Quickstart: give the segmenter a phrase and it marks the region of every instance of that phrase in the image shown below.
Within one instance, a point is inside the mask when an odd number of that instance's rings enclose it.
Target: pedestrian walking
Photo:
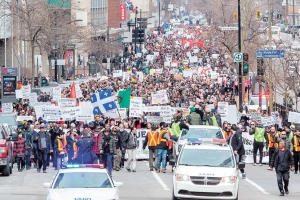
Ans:
[[[76,164],[76,161],[78,150],[76,143],[77,141],[76,139],[77,133],[76,131],[72,131],[66,138],[67,142],[67,148],[68,160],[68,164]]]
[[[243,158],[245,155],[245,151],[243,142],[242,137],[242,131],[237,128],[239,127],[235,126],[230,130],[232,131],[232,135],[228,138],[228,142],[230,146],[231,146],[235,156],[236,156],[237,163],[242,162]],[[246,178],[246,174],[244,170],[245,169],[240,169],[240,170],[242,174],[242,178]]]
[[[275,151],[278,147],[278,141],[277,143],[279,135],[276,133],[276,129],[275,126],[271,126],[269,133],[267,135],[268,140],[267,141],[266,151],[269,153],[269,166],[268,170],[272,169],[271,168],[271,165],[270,167],[272,157]]]
[[[280,196],[284,196],[284,194],[289,194],[288,185],[289,187],[290,170],[290,168],[292,172],[294,169],[294,160],[291,151],[285,147],[285,142],[280,140],[279,144],[279,148],[275,150],[271,160],[271,170],[272,172],[275,167],[276,172],[278,187],[280,192]]]
[[[95,144],[93,146],[93,151],[96,155],[100,163],[102,163],[102,160],[100,151],[99,146],[101,141],[102,135],[100,132],[102,130],[99,128],[95,128],[93,134],[92,133],[92,138],[95,142]]]
[[[26,142],[25,138],[22,137],[22,132],[23,131],[19,130],[18,135],[18,140],[14,142],[13,154],[16,159],[17,163],[18,171],[21,172],[25,167],[25,158],[27,154],[27,149]]]
[[[299,169],[300,165],[299,163],[300,161],[300,127],[298,127],[300,126],[296,127],[293,138],[292,137],[293,150],[293,154],[294,160],[295,172],[293,173],[298,174]]]
[[[143,149],[144,151],[146,147],[148,144],[149,154],[149,165],[150,171],[154,171],[154,170],[156,167],[155,161],[156,153],[157,142],[158,136],[159,134],[155,125],[153,124],[151,124],[151,131],[147,132],[147,134],[144,141],[143,145]]]
[[[165,123],[166,122],[161,122],[160,125],[161,130],[160,131],[158,137],[157,144],[157,148],[156,150],[157,154],[156,159],[157,157],[156,166],[156,172],[159,173],[160,171],[164,173],[166,173],[166,161],[167,151],[169,147],[170,136],[169,136],[168,132],[168,128]],[[162,166],[162,170],[161,168]]]
[[[104,130],[104,133],[101,139],[101,141],[99,145],[100,152],[102,157],[102,162],[104,163],[107,170],[110,176],[112,176],[112,169],[113,155],[117,154],[116,150],[114,137],[112,137],[108,129]]]
[[[27,152],[25,157],[26,167],[27,170],[30,170],[31,166],[31,162],[30,158],[32,151],[32,146],[31,135],[32,131],[30,129],[28,125],[28,122],[27,121],[23,121],[22,124],[23,124],[22,135],[22,136],[26,141]]]
[[[278,144],[280,141],[284,141],[285,143],[285,147],[291,151],[292,153],[293,151],[293,145],[291,141],[287,136],[287,134],[285,130],[282,130],[280,133],[280,137],[278,138],[277,139]]]
[[[121,138],[122,144],[121,156],[120,161],[120,169],[123,168],[124,168],[124,163],[126,150],[125,145],[126,147],[125,141],[128,136],[129,133],[124,129],[124,124],[121,123],[119,126],[119,130],[118,132]]]
[[[111,135],[114,139],[115,140],[116,154],[113,155],[113,170],[119,171],[120,169],[121,149],[122,151],[123,146],[121,145],[123,145],[121,137],[119,134],[118,129],[118,127],[114,126],[112,129],[112,133]]]
[[[126,150],[128,155],[127,166],[126,168],[128,172],[136,172],[136,149],[138,145],[137,142],[137,138],[136,133],[137,131],[135,127],[131,128],[131,132],[127,135],[127,138],[125,138]]]
[[[67,141],[65,136],[64,133],[60,133],[57,137],[54,142],[54,149],[53,154],[57,155],[55,156],[57,160],[56,162],[57,164],[55,168],[55,170],[57,170],[61,169],[62,165],[62,160],[64,161],[63,164],[67,164],[66,160],[67,156]]]
[[[259,149],[259,166],[262,166],[263,152],[264,143],[264,139],[268,140],[267,134],[265,130],[260,123],[256,125],[256,123],[255,122],[251,122],[250,127],[249,135],[254,135],[253,148],[253,161],[254,159],[253,165],[256,166],[257,162],[256,163],[257,157],[257,153]]]
[[[47,133],[45,128],[44,125],[40,125],[40,130],[36,138],[37,142],[37,147],[38,151],[37,152],[38,156],[38,160],[37,171],[40,172],[42,167],[43,167],[43,173],[47,173],[46,171],[47,163],[47,159],[48,153],[54,152],[53,151],[50,135]]]
[[[83,136],[83,137],[76,142],[76,146],[78,147],[77,162],[81,164],[94,164],[98,163],[98,159],[94,152],[93,151],[93,147],[95,143],[95,141],[91,138],[90,133],[87,129],[82,132]]]

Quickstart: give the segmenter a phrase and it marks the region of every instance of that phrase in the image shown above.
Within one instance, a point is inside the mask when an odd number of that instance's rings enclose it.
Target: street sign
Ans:
[[[285,56],[285,51],[283,50],[257,50],[256,53],[256,58],[284,58]]]
[[[241,52],[237,52],[235,53],[234,54],[234,62],[242,62],[243,60],[243,54]]]
[[[224,31],[237,30],[238,30],[238,27],[221,27],[221,30]]]

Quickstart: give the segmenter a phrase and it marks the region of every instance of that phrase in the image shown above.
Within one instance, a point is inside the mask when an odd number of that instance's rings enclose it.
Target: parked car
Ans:
[[[4,123],[9,125],[10,126],[14,129],[16,130],[18,126],[17,119],[17,115],[14,113],[0,113],[0,124],[4,124]]]
[[[15,130],[10,128],[8,124],[2,124],[1,122],[0,127],[0,171],[3,177],[4,176],[9,176],[12,172],[13,165],[14,161],[13,154],[13,141],[17,141],[18,138],[17,133]]]

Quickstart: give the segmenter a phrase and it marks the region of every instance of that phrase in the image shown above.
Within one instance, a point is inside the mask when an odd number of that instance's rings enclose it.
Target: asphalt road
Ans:
[[[137,166],[137,172],[127,172],[126,168],[118,172],[113,172],[113,180],[124,182],[124,186],[120,190],[120,196],[122,200],[170,200],[172,193],[172,174],[170,166],[167,167],[167,173],[163,174],[161,173],[157,174],[149,171],[146,161],[138,161]],[[246,167],[247,179],[241,179],[240,183],[239,196],[240,200],[258,200],[267,199],[278,200],[283,198],[287,198],[290,200],[298,200],[300,196],[300,174],[296,175],[291,172],[290,185],[289,187],[290,193],[287,197],[280,197],[276,181],[276,173],[267,170],[267,164],[261,167],[248,164]],[[12,175],[8,177],[0,177],[0,200],[41,200],[46,199],[47,189],[44,189],[42,185],[45,182],[50,182],[56,172],[50,167],[47,174],[39,173],[34,169],[28,170],[30,171],[17,172],[15,167]]]

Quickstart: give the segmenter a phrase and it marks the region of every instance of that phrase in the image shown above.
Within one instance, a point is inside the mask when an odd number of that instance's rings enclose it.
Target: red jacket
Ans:
[[[27,154],[27,146],[25,145],[26,141],[24,138],[18,138],[18,141],[14,142],[14,144],[13,153],[14,157],[25,157]]]
[[[93,136],[92,137],[95,142],[94,146],[93,147],[93,152],[96,154],[100,154],[99,143],[100,145],[101,138],[101,134],[97,134],[99,135],[97,137]]]

